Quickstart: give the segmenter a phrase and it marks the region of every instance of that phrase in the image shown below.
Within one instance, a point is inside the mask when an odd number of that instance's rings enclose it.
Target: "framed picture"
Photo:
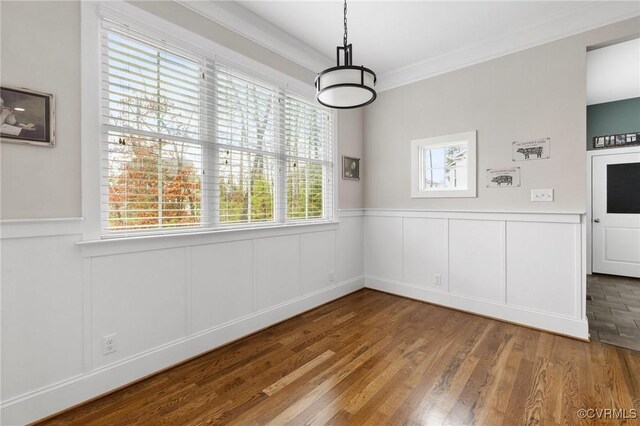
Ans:
[[[601,137],[594,137],[593,139],[595,148],[600,148],[605,146],[605,137],[603,136],[599,136]]]
[[[342,156],[342,160],[343,168],[342,166],[343,171],[342,175],[343,179],[352,180],[360,180],[360,158],[354,158],[346,156]]]
[[[43,93],[27,89],[0,86],[0,141],[5,142],[26,144],[49,147],[55,147],[55,132],[54,95]]]
[[[634,144],[638,142],[637,135],[636,133],[630,133],[626,134],[626,143],[629,144]]]
[[[626,142],[626,136],[623,134],[617,134],[619,135],[615,135],[615,145],[619,145],[617,146],[624,145]]]

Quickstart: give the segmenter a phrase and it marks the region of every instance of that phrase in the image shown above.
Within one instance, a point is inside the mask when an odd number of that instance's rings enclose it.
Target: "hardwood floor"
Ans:
[[[551,424],[579,424],[577,409],[601,408],[624,409],[629,417],[635,409],[640,415],[640,352],[599,343],[587,343],[369,290],[362,290],[111,394],[50,419],[42,424],[122,425],[127,424],[295,424],[471,424],[482,425]]]

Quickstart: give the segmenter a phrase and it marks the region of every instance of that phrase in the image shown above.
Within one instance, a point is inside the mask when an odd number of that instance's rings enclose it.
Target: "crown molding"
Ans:
[[[577,8],[565,13],[556,15],[545,21],[531,26],[525,27],[516,32],[506,33],[498,37],[482,41],[476,44],[438,57],[423,61],[381,74],[378,79],[379,84],[376,88],[379,92],[399,87],[432,77],[528,49],[640,15],[640,3],[634,1],[624,2],[616,2],[594,1],[586,5]]]
[[[216,1],[212,0],[202,1],[176,0],[181,5],[211,20],[259,45],[272,51],[289,60],[314,72],[319,71],[333,65],[333,60],[256,14],[234,1]]]
[[[640,3],[633,1],[593,1],[563,13],[555,15],[545,21],[494,38],[483,40],[476,44],[433,58],[421,61],[396,69],[378,75],[376,90],[380,92],[409,84],[548,43],[640,15]],[[216,1],[212,0],[200,1],[176,0],[179,4],[272,51],[312,71],[317,71],[333,65],[333,60],[234,1]]]

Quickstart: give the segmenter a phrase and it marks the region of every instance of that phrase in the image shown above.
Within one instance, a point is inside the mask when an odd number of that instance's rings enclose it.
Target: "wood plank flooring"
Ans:
[[[608,408],[640,411],[640,352],[599,343],[583,342],[365,289],[323,306],[48,420],[41,424],[116,425],[145,424],[189,425],[210,424],[259,425],[434,424],[515,425],[522,424],[600,424],[595,420],[581,421],[576,414],[579,408]],[[627,424],[637,424],[636,420],[627,420]]]
[[[640,279],[600,274],[595,274],[587,276],[587,296],[586,313],[589,320],[590,339],[640,351]]]

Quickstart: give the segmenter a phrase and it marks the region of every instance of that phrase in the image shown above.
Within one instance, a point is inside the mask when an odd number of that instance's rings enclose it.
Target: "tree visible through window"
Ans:
[[[102,170],[103,181],[102,208],[104,229],[108,232],[190,227],[212,227],[225,225],[326,219],[331,217],[333,118],[331,112],[225,65],[167,44],[104,19],[102,48],[103,154]]]

